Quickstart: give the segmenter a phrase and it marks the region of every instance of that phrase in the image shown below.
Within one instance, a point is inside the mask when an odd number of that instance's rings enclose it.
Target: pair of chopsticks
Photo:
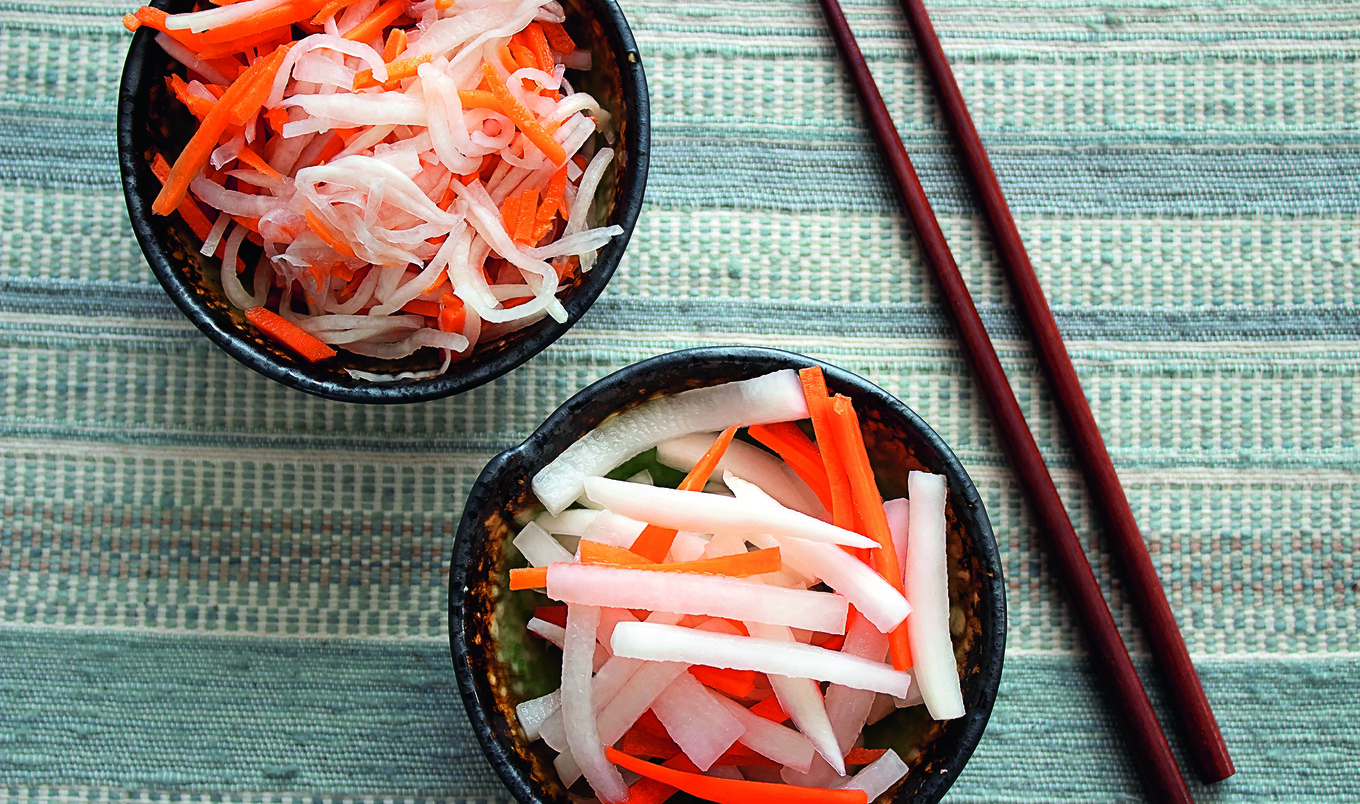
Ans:
[[[1192,800],[1087,559],[918,178],[837,0],[819,0],[833,37],[848,68],[902,202],[916,230],[924,259],[939,283],[983,397],[1023,493],[1031,506],[1101,677],[1122,720],[1136,764],[1154,802],[1188,802]],[[1003,195],[922,0],[900,0],[971,180],[981,197],[993,239],[1074,442],[1082,469],[1157,660],[1170,685],[1172,703],[1187,731],[1192,760],[1204,783],[1221,781],[1234,773],[1232,761],[1057,327]]]

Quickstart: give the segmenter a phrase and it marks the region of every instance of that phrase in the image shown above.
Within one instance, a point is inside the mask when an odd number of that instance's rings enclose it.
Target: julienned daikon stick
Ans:
[[[537,698],[522,702],[516,706],[516,717],[525,733],[527,739],[532,740],[539,739],[539,729],[545,720],[554,712],[559,710],[561,699],[560,690],[556,690],[551,693]]]
[[[551,534],[573,536],[580,537],[599,514],[597,510],[577,509],[563,511],[559,516],[554,516],[545,512],[538,515],[533,521]]]
[[[590,499],[621,515],[660,526],[705,533],[730,533],[736,535],[768,533],[860,548],[877,548],[877,543],[866,537],[781,506],[754,506],[735,499],[712,494],[656,487],[645,487],[600,477],[585,480],[586,492]]]
[[[746,728],[717,701],[717,697],[688,673],[683,673],[673,680],[663,693],[652,703],[652,709],[671,737],[695,766],[704,772],[743,735]]]
[[[559,514],[582,493],[586,478],[604,475],[627,460],[667,439],[698,432],[720,431],[734,425],[762,424],[807,418],[807,407],[797,375],[790,369],[749,380],[696,389],[651,400],[612,417],[574,443],[533,478],[531,489],[551,514]]]
[[[853,777],[838,785],[837,789],[865,791],[869,801],[873,801],[884,793],[905,776],[909,769],[896,752],[890,749],[882,756],[864,768]]]
[[[779,458],[759,448],[741,441],[732,441],[713,472],[714,476],[722,476],[729,472],[757,484],[782,505],[808,515],[820,518],[827,513],[815,494],[802,479]],[[657,460],[664,465],[687,472],[696,464],[716,438],[716,434],[704,433],[685,436],[663,442],[657,446]]]
[[[539,567],[556,562],[571,562],[574,556],[545,530],[534,522],[530,522],[517,534],[512,543],[529,562],[531,566]]]
[[[585,527],[580,535],[581,539],[599,542],[627,549],[631,547],[646,526],[643,522],[621,516],[611,511],[592,511],[596,515],[589,525]]]
[[[855,688],[906,696],[912,679],[906,672],[894,670],[887,665],[800,643],[706,632],[701,630],[639,622],[619,624],[615,629],[611,645],[616,655],[652,661],[675,661],[832,682]]]
[[[896,553],[905,578],[907,546],[907,534],[910,504],[907,498],[898,498],[884,502],[884,510]]]
[[[794,730],[752,713],[742,706],[722,696],[714,696],[742,725],[745,731],[738,741],[754,751],[780,764],[803,770],[809,768],[815,754],[812,745],[806,737]]]
[[[909,516],[907,557],[909,562],[905,574],[906,593],[915,610],[908,622],[908,633],[915,661],[914,672],[924,701],[933,720],[947,720],[963,716],[965,711],[949,627],[950,610],[949,606],[945,511],[947,487],[943,476],[913,470],[908,476]]]
[[[848,613],[846,598],[834,594],[772,587],[725,577],[683,573],[664,573],[577,564],[551,564],[547,572],[547,596],[566,603],[692,614],[762,622],[843,635]],[[621,623],[615,630],[615,640],[620,630],[640,623]]]
[[[797,573],[819,579],[844,596],[881,631],[886,633],[897,627],[912,610],[904,596],[872,568],[854,556],[833,545],[789,537],[773,537],[760,534],[750,537],[760,547],[781,546],[784,563]],[[723,478],[739,500],[757,505],[778,504],[759,487],[729,473]]]
[[[614,744],[674,681],[681,676],[687,677],[688,664],[668,662],[646,662],[635,672],[598,716],[599,737],[606,744]]]
[[[562,664],[561,709],[567,742],[572,756],[601,800],[610,804],[628,799],[628,790],[617,769],[605,757],[592,702],[593,660],[601,609],[587,605],[569,606]]]
[[[782,675],[769,675],[769,680],[777,702],[822,759],[843,774],[844,770],[843,762],[818,683],[812,679]],[[755,637],[793,644],[794,636],[790,629],[777,626],[768,626],[756,623],[748,623],[747,627]]]

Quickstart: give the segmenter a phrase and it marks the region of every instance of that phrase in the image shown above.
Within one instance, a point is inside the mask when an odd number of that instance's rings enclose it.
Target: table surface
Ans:
[[[644,56],[653,100],[653,165],[644,212],[622,267],[594,309],[563,340],[511,375],[457,399],[382,409],[317,401],[261,378],[214,348],[180,316],[157,285],[130,233],[114,162],[115,93],[129,37],[118,22],[131,3],[0,0],[0,799],[21,801],[234,802],[507,800],[466,723],[447,652],[446,593],[452,534],[469,485],[491,455],[518,442],[574,390],[627,363],[674,348],[734,342],[778,346],[839,363],[902,397],[950,442],[979,486],[1002,547],[1011,612],[1002,692],[987,733],[949,802],[1138,801],[1143,794],[1017,491],[813,2],[629,0],[625,5]],[[930,6],[1240,769],[1228,783],[1194,790],[1199,801],[1354,801],[1360,770],[1360,444],[1356,440],[1360,375],[1360,94],[1360,4],[1045,0],[936,0]],[[1096,528],[1087,496],[895,4],[891,0],[854,0],[845,6],[1135,655],[1146,670],[1147,654]],[[1165,695],[1153,678],[1149,690],[1166,719]]]

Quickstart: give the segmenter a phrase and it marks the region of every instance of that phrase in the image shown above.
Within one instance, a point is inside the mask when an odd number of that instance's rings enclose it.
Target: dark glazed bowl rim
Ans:
[[[308,373],[302,361],[288,360],[263,349],[215,317],[197,295],[194,284],[177,268],[150,223],[150,201],[160,188],[138,150],[134,113],[137,96],[146,78],[146,60],[154,42],[154,32],[144,29],[134,34],[120,83],[116,132],[121,179],[132,229],[153,272],[173,302],[202,333],[235,359],[258,372],[285,385],[319,397],[346,402],[385,404],[429,401],[468,391],[495,379],[525,363],[563,335],[583,316],[608,284],[620,261],[640,215],[649,165],[650,135],[649,97],[641,56],[630,28],[616,0],[582,0],[594,9],[596,18],[615,41],[624,105],[634,111],[623,134],[624,166],[618,177],[618,199],[612,221],[624,231],[600,250],[597,262],[563,302],[568,318],[560,323],[546,318],[537,323],[523,337],[496,354],[461,371],[457,362],[442,377],[386,383],[356,381],[350,384]],[[153,0],[152,5],[164,9],[172,0]]]
[[[975,545],[986,571],[977,578],[982,608],[991,612],[993,632],[979,634],[981,663],[978,669],[980,694],[962,719],[949,723],[958,743],[944,763],[921,784],[916,802],[938,802],[955,780],[977,746],[988,721],[999,689],[1006,634],[1005,587],[998,547],[979,494],[960,462],[941,437],[903,402],[867,380],[845,370],[799,354],[765,347],[703,347],[667,353],[626,366],[577,392],[542,423],[523,443],[494,457],[477,478],[458,524],[450,573],[449,624],[451,653],[458,685],[472,726],[491,764],[518,801],[533,804],[543,803],[520,759],[509,746],[497,738],[488,715],[488,703],[481,700],[470,658],[464,600],[469,589],[466,582],[483,516],[499,503],[491,497],[497,478],[507,473],[526,474],[528,467],[542,466],[571,442],[554,434],[569,433],[571,421],[601,398],[624,398],[639,377],[658,371],[693,372],[707,364],[747,363],[762,372],[821,365],[830,386],[850,387],[855,393],[873,398],[915,430],[934,453],[948,479],[953,509],[976,532]]]

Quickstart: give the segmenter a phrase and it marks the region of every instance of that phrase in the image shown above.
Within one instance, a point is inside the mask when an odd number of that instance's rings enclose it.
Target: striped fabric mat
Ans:
[[[321,402],[264,380],[208,344],[163,296],[131,236],[118,183],[112,126],[130,2],[0,0],[0,790],[3,800],[149,802],[157,804],[508,800],[466,724],[447,656],[446,583],[452,533],[470,482],[491,455],[518,442],[575,389],[629,362],[678,347],[749,342],[802,351],[861,373],[908,401],[952,444],[980,487],[1002,545],[1011,602],[1006,678],[990,728],[949,802],[1143,801],[1143,794],[1003,459],[812,0],[627,0],[653,92],[654,164],[646,208],[624,264],[600,302],[568,336],[514,374],[455,400],[383,409]],[[1360,420],[1360,92],[1360,6],[1343,2],[1152,3],[1136,0],[931,0],[930,5],[1238,763],[1236,778],[1195,794],[1200,801],[1354,802],[1360,771]],[[854,0],[845,6],[934,203],[1122,626],[1132,625],[1086,495],[893,1]],[[1133,651],[1146,668],[1146,645],[1126,629]]]

